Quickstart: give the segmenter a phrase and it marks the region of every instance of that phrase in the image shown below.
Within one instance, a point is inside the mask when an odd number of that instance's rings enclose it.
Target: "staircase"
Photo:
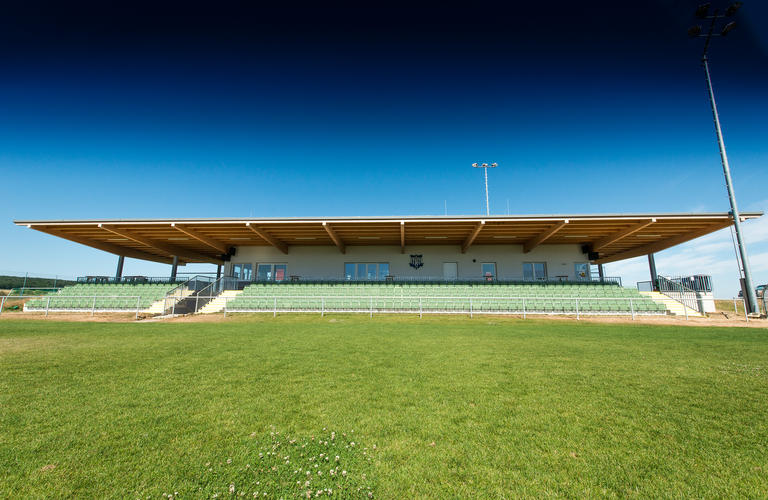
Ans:
[[[177,289],[163,298],[156,301],[148,308],[142,311],[143,314],[160,315],[166,313],[166,305],[168,309],[168,314],[172,309],[175,300],[177,304],[185,298],[195,293],[191,290],[184,289],[184,290]]]
[[[703,315],[697,311],[691,308],[686,306],[680,302],[671,298],[668,296],[656,291],[648,292],[650,291],[641,291],[640,293],[650,298],[656,303],[664,305],[669,313],[679,316],[685,316],[687,310],[687,317],[703,317]]]
[[[217,313],[223,311],[228,300],[229,300],[241,294],[243,290],[225,290],[214,299],[209,302],[197,312],[204,314],[208,314]]]

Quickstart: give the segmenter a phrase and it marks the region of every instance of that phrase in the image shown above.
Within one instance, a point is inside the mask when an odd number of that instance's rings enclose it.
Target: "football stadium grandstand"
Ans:
[[[552,314],[701,315],[714,309],[711,280],[705,275],[670,279],[657,275],[652,254],[732,225],[729,213],[701,213],[697,214],[662,214],[422,217],[389,217],[131,220],[15,221],[19,225],[118,255],[115,276],[83,276],[77,284],[25,302],[24,311],[134,311],[138,314],[165,314],[255,312],[358,312],[371,314],[383,312],[489,314]],[[647,254],[650,279],[645,289],[622,286],[621,278],[604,276],[603,264]],[[122,276],[125,257],[171,264],[168,277]],[[179,279],[178,266],[202,262],[216,265],[216,275]],[[762,212],[740,214],[744,221],[762,216]]]

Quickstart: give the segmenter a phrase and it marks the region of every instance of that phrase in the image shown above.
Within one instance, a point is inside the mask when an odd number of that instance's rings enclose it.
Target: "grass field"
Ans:
[[[596,324],[561,321],[498,319],[287,316],[277,318],[253,316],[217,323],[90,323],[2,320],[0,328],[0,497],[32,497],[197,498],[287,498],[327,496],[343,498],[510,498],[523,496],[768,497],[768,331],[761,329]]]

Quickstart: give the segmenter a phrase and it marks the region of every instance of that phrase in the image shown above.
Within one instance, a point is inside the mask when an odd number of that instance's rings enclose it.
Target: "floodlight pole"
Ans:
[[[493,168],[497,167],[496,163],[489,164],[485,163],[482,164],[472,163],[473,168],[483,168],[484,170],[485,185],[486,209],[486,215],[490,215],[489,206],[488,181],[487,168]]]
[[[722,164],[734,225],[742,265],[741,270],[744,282],[744,293],[749,313],[757,313],[757,300],[751,277],[751,273],[746,249],[741,230],[740,217],[735,196],[729,165],[714,94],[709,71],[707,52],[714,29],[716,20],[725,16],[719,15],[716,9],[711,17],[711,21],[702,56],[702,65],[704,69],[708,92]]]

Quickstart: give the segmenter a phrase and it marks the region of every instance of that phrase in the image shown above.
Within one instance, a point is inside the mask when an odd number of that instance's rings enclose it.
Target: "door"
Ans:
[[[443,262],[443,274],[444,280],[449,281],[455,281],[457,278],[457,262]]]

